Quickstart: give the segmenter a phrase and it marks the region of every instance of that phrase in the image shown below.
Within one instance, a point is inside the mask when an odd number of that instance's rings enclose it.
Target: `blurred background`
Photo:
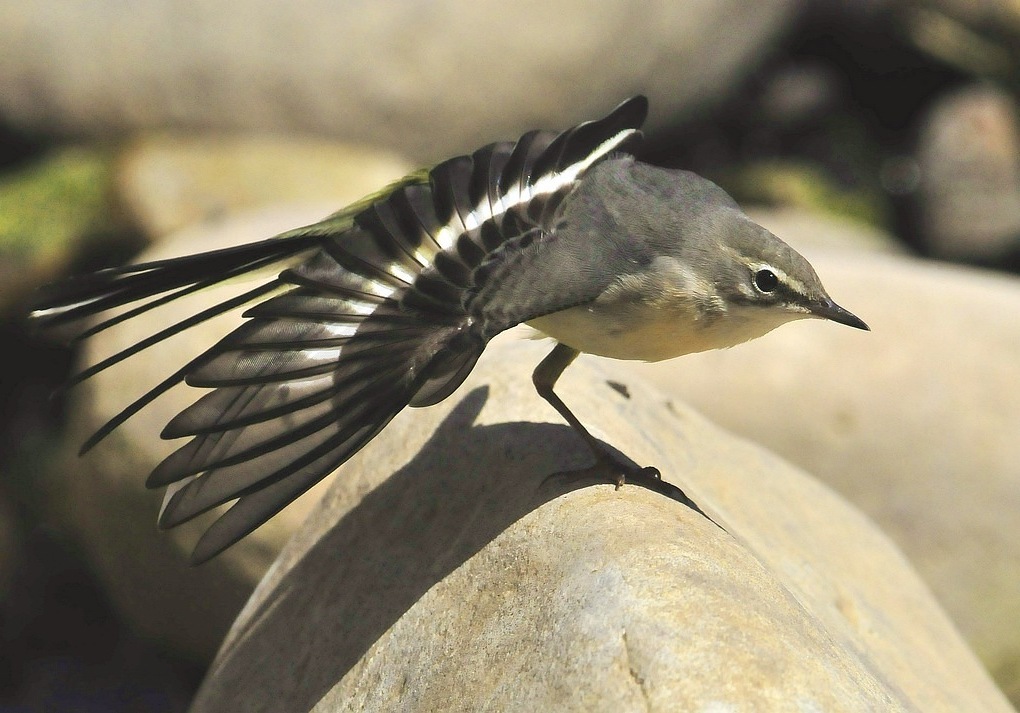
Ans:
[[[834,297],[873,324],[875,340],[818,373],[824,380],[792,390],[782,376],[758,380],[736,414],[721,406],[709,362],[668,385],[719,423],[764,444],[823,479],[874,518],[904,551],[1014,705],[1020,703],[1020,265],[1020,6],[1016,0],[769,0],[472,2],[242,2],[66,0],[56,4],[9,0],[0,5],[0,333],[4,366],[0,395],[0,710],[184,711],[228,625],[286,537],[300,521],[301,509],[263,538],[197,571],[185,565],[189,538],[157,534],[153,525],[159,497],[141,486],[163,447],[149,423],[89,460],[74,455],[83,433],[113,413],[104,400],[124,380],[158,380],[179,358],[169,351],[82,394],[49,396],[86,354],[30,331],[22,317],[35,287],[70,273],[122,262],[153,246],[165,254],[212,248],[203,231],[230,224],[231,240],[253,240],[313,220],[411,170],[533,128],[562,128],[601,115],[630,94],[646,93],[652,106],[641,157],[650,162],[695,170],[723,185],[768,228],[832,269],[840,291],[826,280]],[[752,359],[795,366],[804,348],[777,337]],[[799,406],[845,391],[844,411],[797,417]],[[812,428],[828,419],[839,428],[814,437]]]

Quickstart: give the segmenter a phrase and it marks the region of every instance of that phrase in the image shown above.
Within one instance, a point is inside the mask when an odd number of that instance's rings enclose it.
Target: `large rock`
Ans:
[[[0,112],[7,121],[33,130],[97,134],[142,127],[208,127],[307,131],[375,145],[391,146],[428,163],[537,126],[560,127],[595,116],[636,91],[650,93],[657,122],[702,108],[750,71],[792,19],[803,0],[761,0],[750,13],[742,0],[654,1],[637,8],[626,0],[505,3],[501,1],[352,3],[312,0],[284,5],[268,0],[237,5],[179,0],[154,0],[133,5],[130,12],[112,0],[65,0],[56,8],[25,0],[9,0],[0,6]]]
[[[1008,93],[990,86],[977,85],[963,88],[940,98],[929,111],[919,138],[918,158],[922,177],[922,236],[930,253],[939,257],[987,263],[1003,258],[1020,256],[1020,113],[1016,100]]]
[[[895,13],[893,17],[900,25],[903,38],[922,52],[937,59],[940,64],[953,67],[963,75],[983,78],[1009,86],[1018,77],[1015,57],[1016,39],[1020,34],[1020,13],[1014,0],[982,0],[978,2],[955,0],[881,0],[857,5],[865,12],[884,10],[883,5],[889,6]],[[890,18],[887,14],[879,16],[888,24]]]
[[[809,320],[785,326],[757,341],[730,350],[701,354],[658,364],[620,363],[617,369],[653,380],[664,392],[689,402],[719,424],[766,446],[824,480],[871,516],[903,550],[1003,687],[1020,700],[1020,538],[1020,354],[1020,282],[1016,278],[887,255],[864,255],[808,248],[808,254],[834,298],[870,324],[870,334]]]
[[[264,135],[185,134],[164,132],[137,136],[122,150],[116,170],[117,197],[127,213],[149,236],[164,236],[194,224],[215,220],[266,205],[329,205],[330,212],[362,197],[356,192],[371,193],[417,168],[396,155],[384,151],[322,139]]]
[[[803,254],[808,255],[820,249],[829,250],[834,249],[897,254],[905,253],[905,247],[886,232],[858,221],[819,210],[787,206],[771,207],[749,206],[746,212],[750,218],[783,239]]]
[[[1009,711],[1007,704],[899,552],[866,519],[817,482],[767,452],[718,430],[685,407],[665,401],[636,380],[586,360],[566,372],[559,393],[592,428],[639,462],[659,465],[668,480],[681,484],[722,528],[670,497],[667,484],[654,493],[630,484],[621,490],[560,474],[590,461],[578,439],[531,390],[528,372],[547,346],[504,339],[492,345],[459,393],[436,407],[402,412],[381,435],[341,470],[328,493],[247,603],[193,705],[192,712],[388,710],[840,710]]]

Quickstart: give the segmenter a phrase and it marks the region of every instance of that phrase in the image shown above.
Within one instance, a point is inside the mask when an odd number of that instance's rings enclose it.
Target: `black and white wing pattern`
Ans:
[[[562,132],[533,131],[514,142],[498,142],[411,176],[321,222],[248,245],[191,256],[105,270],[44,288],[32,316],[43,327],[128,308],[85,329],[78,338],[86,338],[127,319],[141,318],[151,308],[242,274],[271,271],[263,285],[154,333],[151,337],[82,372],[72,380],[78,382],[213,316],[244,309],[242,325],[125,408],[84,444],[85,451],[158,396],[179,382],[209,391],[167,424],[162,437],[190,439],[155,468],[146,485],[168,487],[159,525],[172,527],[221,504],[236,501],[203,535],[192,556],[197,563],[208,559],[251,532],[357,452],[404,407],[433,405],[453,392],[466,377],[494,332],[478,318],[476,278],[487,259],[554,228],[558,207],[588,169],[638,135],[648,107],[644,96],[626,101],[606,117]],[[521,314],[516,322],[538,316]]]

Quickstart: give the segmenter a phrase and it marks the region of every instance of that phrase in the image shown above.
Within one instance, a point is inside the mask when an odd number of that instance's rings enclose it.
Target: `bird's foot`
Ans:
[[[618,491],[628,481],[635,483],[646,483],[650,481],[661,481],[661,472],[654,466],[639,467],[632,463],[626,461],[612,453],[605,452],[599,454],[599,460],[603,467],[611,472],[610,481]]]
[[[600,450],[595,453],[596,459],[595,463],[586,467],[552,474],[543,481],[543,487],[554,482],[571,483],[577,486],[607,483],[614,485],[618,491],[626,482],[659,491],[663,483],[659,469],[653,466],[641,467],[612,452]]]
[[[555,473],[544,479],[540,487],[544,489],[553,488],[561,492],[608,481],[618,490],[626,483],[645,488],[670,498],[690,508],[718,526],[721,527],[678,487],[662,479],[660,470],[653,466],[640,467],[611,451],[600,450],[596,452],[596,464],[580,469]]]

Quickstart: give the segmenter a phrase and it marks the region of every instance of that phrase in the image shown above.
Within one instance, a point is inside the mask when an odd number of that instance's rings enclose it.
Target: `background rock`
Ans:
[[[817,210],[788,206],[776,208],[766,208],[758,206],[749,206],[746,210],[749,217],[803,253],[834,249],[895,254],[905,253],[905,247],[888,234],[863,223]]]
[[[890,4],[900,16],[907,38],[933,57],[977,76],[1004,78],[1015,77],[1020,50],[1017,41],[1020,37],[1020,11],[1012,0],[982,0],[975,2],[964,0],[878,0]]]
[[[118,160],[115,178],[119,201],[148,236],[163,236],[197,223],[224,218],[232,214],[267,205],[300,204],[314,206],[332,203],[329,213],[344,206],[360,190],[371,193],[417,168],[390,152],[318,139],[263,135],[196,135],[163,133],[140,135],[123,149]]]
[[[1020,529],[1020,446],[1016,435],[1020,416],[1020,322],[1020,284],[1012,278],[896,257],[807,249],[808,254],[834,299],[870,323],[870,335],[838,326],[805,321],[782,327],[764,338],[730,350],[706,353],[657,364],[620,363],[613,368],[652,380],[668,394],[684,399],[721,425],[762,444],[823,479],[870,515],[904,551],[981,657],[1007,690],[1013,690],[1020,652]]]
[[[273,129],[323,133],[355,142],[388,146],[428,163],[496,139],[514,137],[537,126],[560,127],[597,115],[636,91],[651,95],[655,125],[678,113],[690,113],[724,94],[735,80],[756,65],[790,21],[801,0],[767,0],[756,4],[753,14],[739,0],[644,3],[638,12],[630,2],[527,2],[337,3],[313,0],[283,6],[267,0],[246,3],[244,9],[189,0],[160,0],[137,5],[127,14],[117,2],[67,0],[57,12],[32,2],[5,2],[0,12],[0,112],[17,125],[50,131],[96,134],[163,126]]]
[[[581,444],[529,387],[528,373],[549,346],[502,339],[492,344],[458,395],[433,408],[405,411],[339,473],[327,495],[257,590],[230,634],[192,708],[195,713],[215,711],[448,709],[547,710],[807,709],[818,710],[1009,710],[1004,701],[900,554],[863,517],[822,486],[763,450],[720,432],[689,410],[659,398],[638,381],[588,362],[566,372],[559,393],[593,429],[640,463],[655,463],[727,529],[723,530],[671,498],[629,484],[618,492],[608,485],[576,489],[592,481],[551,475],[589,462]]]
[[[920,134],[918,154],[922,178],[924,235],[928,251],[937,257],[988,263],[1007,255],[1020,253],[1020,117],[1017,104],[1010,94],[990,86],[970,86],[943,97],[932,107]]]

